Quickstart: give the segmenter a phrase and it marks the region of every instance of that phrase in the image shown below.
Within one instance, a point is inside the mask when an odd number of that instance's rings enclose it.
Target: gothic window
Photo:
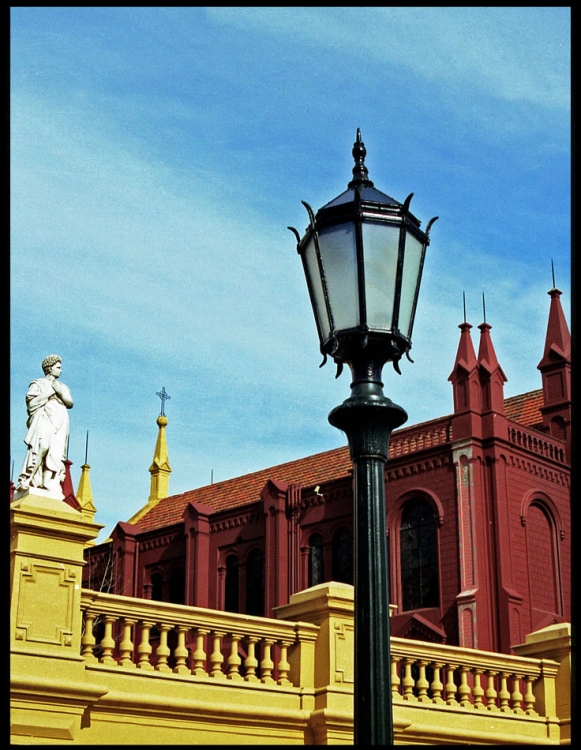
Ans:
[[[348,529],[344,527],[337,530],[333,536],[332,543],[332,556],[333,574],[332,579],[335,581],[353,584],[353,571],[352,550],[351,535]]]
[[[226,559],[225,592],[225,611],[239,613],[239,563],[237,555],[231,554]]]
[[[169,599],[170,603],[185,604],[185,578],[184,569],[181,567],[176,567],[171,571],[169,583]]]
[[[324,570],[323,547],[323,539],[321,535],[317,533],[312,535],[309,539],[309,545],[310,549],[309,554],[309,587],[319,584],[324,582]]]
[[[437,524],[435,514],[429,502],[416,498],[405,505],[402,513],[400,531],[400,548],[402,595],[402,611],[439,606],[438,573]]]
[[[549,512],[542,504],[533,502],[528,508],[526,523],[526,530],[528,554],[528,567],[534,625],[538,625],[542,618],[541,613],[561,614],[560,597],[560,590],[557,560],[557,547],[555,525]]]
[[[163,575],[159,572],[155,572],[151,577],[151,599],[155,601],[163,601]]]
[[[259,616],[264,616],[264,560],[262,550],[253,550],[249,555],[247,559],[246,570],[246,613],[250,615]]]

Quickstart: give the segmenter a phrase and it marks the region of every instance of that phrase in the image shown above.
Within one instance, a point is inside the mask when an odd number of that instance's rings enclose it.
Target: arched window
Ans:
[[[172,603],[185,604],[185,575],[183,567],[176,567],[171,571],[169,583],[169,601]]]
[[[309,554],[309,587],[319,584],[324,582],[324,570],[323,547],[323,538],[319,533],[311,535],[309,539],[309,545],[310,549]]]
[[[237,555],[231,554],[226,558],[225,595],[225,611],[235,613],[239,612],[239,563]]]
[[[352,551],[351,534],[347,528],[343,527],[334,532],[332,543],[332,560],[333,572],[332,579],[335,581],[353,584],[353,570]]]
[[[402,593],[402,611],[439,606],[437,532],[437,523],[435,514],[430,504],[423,499],[413,499],[405,505],[401,516],[400,537],[400,550]]]
[[[547,614],[561,614],[560,580],[558,566],[558,556],[555,524],[551,515],[542,503],[532,502],[528,509],[526,521],[526,529],[529,581],[533,620],[533,628],[539,625]]]
[[[551,419],[550,428],[550,433],[552,437],[562,440],[566,440],[566,430],[564,418],[557,416]]]
[[[246,571],[246,613],[250,615],[260,616],[264,616],[264,560],[262,551],[256,549],[251,552],[247,558]]]
[[[163,577],[161,572],[157,572],[151,575],[151,599],[155,601],[163,601]]]

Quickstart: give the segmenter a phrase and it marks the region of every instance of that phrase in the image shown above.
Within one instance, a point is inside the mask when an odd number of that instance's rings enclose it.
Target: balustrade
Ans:
[[[133,599],[83,590],[82,607],[84,620],[81,653],[86,662],[118,667],[187,675],[197,678],[289,686],[293,685],[289,651],[301,646],[302,641],[315,642],[318,626],[261,618],[150,601]]]
[[[440,419],[437,424],[432,426],[428,425],[424,425],[419,429],[413,432],[405,430],[403,436],[396,432],[390,440],[388,455],[390,459],[396,457],[446,443],[451,441],[452,437],[452,426],[449,420],[443,423]]]
[[[392,638],[392,690],[394,702],[405,701],[446,705],[464,709],[537,716],[534,687],[538,681],[552,678],[547,670],[543,671],[539,660],[450,647],[413,642],[407,642],[403,639]],[[452,657],[446,662],[444,656]],[[481,686],[483,678],[486,687]]]
[[[565,451],[562,445],[551,439],[532,430],[521,427],[518,428],[510,427],[508,433],[510,442],[526,449],[541,456],[552,459],[562,464],[566,463],[566,458]]]
[[[123,597],[84,590],[82,594],[84,630],[81,642],[81,654],[88,664],[100,664],[122,669],[136,669],[222,681],[300,687],[300,647],[308,642],[311,648],[317,637],[318,625],[256,617]],[[474,710],[535,717],[546,710],[545,696],[554,694],[554,686],[546,682],[554,681],[557,665],[544,660],[413,641],[393,637],[391,641],[391,679],[393,700],[459,710]]]

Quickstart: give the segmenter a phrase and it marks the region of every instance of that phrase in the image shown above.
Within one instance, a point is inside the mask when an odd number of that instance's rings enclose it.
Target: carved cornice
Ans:
[[[451,463],[452,457],[447,451],[445,454],[440,454],[425,460],[418,460],[414,462],[408,462],[395,466],[395,462],[389,461],[386,465],[386,478],[391,481],[419,474],[441,468]]]
[[[184,538],[183,532],[177,531],[170,534],[163,534],[140,542],[140,550],[144,552],[161,547],[168,546],[172,543],[181,538]]]
[[[566,487],[570,487],[570,473],[549,468],[538,463],[539,461],[527,459],[511,454],[508,458],[510,465],[513,467],[542,478],[554,483],[559,484]]]
[[[210,533],[215,533],[234,528],[238,528],[257,521],[262,521],[264,518],[264,512],[261,510],[250,512],[242,513],[238,515],[214,521],[210,525]]]

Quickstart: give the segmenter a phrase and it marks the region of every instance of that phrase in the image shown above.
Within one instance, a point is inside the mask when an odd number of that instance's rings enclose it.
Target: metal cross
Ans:
[[[164,409],[165,401],[171,398],[166,392],[164,387],[163,386],[161,392],[156,392],[156,394],[161,400],[161,411],[160,416],[165,416]]]

